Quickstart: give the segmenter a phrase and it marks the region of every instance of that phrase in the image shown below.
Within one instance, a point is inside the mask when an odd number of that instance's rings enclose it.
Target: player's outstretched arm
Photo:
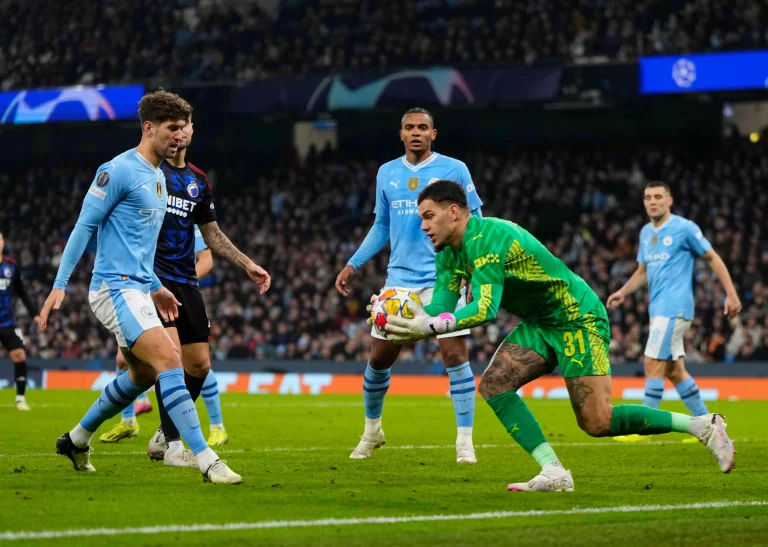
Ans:
[[[84,203],[79,218],[63,252],[53,289],[46,300],[39,315],[40,319],[38,325],[41,330],[46,330],[48,316],[52,310],[58,310],[65,297],[65,290],[72,272],[82,256],[94,232],[106,214],[87,203]]]
[[[199,225],[200,230],[206,244],[210,248],[212,252],[224,258],[234,265],[238,266],[246,271],[249,276],[259,287],[260,294],[264,294],[268,290],[271,284],[271,278],[268,273],[235,247],[225,234],[221,230],[215,220],[204,224]]]
[[[350,259],[344,269],[338,274],[335,285],[340,294],[344,296],[349,296],[348,284],[355,275],[357,270],[375,255],[379,252],[389,239],[390,233],[387,216],[377,214],[374,223],[365,238],[362,244]]]
[[[609,296],[607,300],[607,308],[611,311],[624,303],[626,296],[630,295],[639,288],[647,284],[647,271],[645,265],[642,263],[638,263],[638,267],[624,286],[620,289]]]
[[[727,267],[717,252],[711,248],[701,256],[707,261],[711,268],[718,278],[726,292],[726,298],[724,306],[724,315],[727,315],[729,319],[735,318],[742,308],[741,302]]]

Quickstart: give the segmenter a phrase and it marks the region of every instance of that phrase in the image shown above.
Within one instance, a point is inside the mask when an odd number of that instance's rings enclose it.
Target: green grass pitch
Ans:
[[[575,493],[507,493],[508,482],[528,480],[539,471],[534,461],[509,438],[488,407],[479,400],[474,433],[479,463],[469,467],[455,464],[455,424],[450,398],[389,396],[385,404],[383,425],[389,442],[368,461],[347,459],[363,428],[361,396],[260,396],[232,394],[222,395],[224,418],[231,442],[217,451],[245,481],[239,487],[204,484],[198,470],[170,468],[148,460],[144,449],[159,420],[156,412],[140,417],[141,436],[112,445],[93,442],[95,474],[76,473],[67,459],[53,454],[56,437],[70,429],[98,395],[94,392],[30,392],[31,413],[21,413],[12,408],[13,392],[4,389],[0,409],[0,539],[2,545],[194,545],[382,545],[708,545],[764,545],[768,534],[768,433],[765,429],[768,402],[716,402],[709,409],[724,414],[738,451],[735,470],[721,475],[711,454],[701,445],[682,444],[680,434],[655,437],[651,443],[628,445],[588,437],[577,428],[568,401],[528,401],[563,463],[574,473]],[[42,533],[81,529],[92,535],[57,538]],[[202,401],[197,406],[207,433],[207,418]],[[680,403],[664,403],[666,409],[684,411]],[[20,538],[8,532],[32,532],[34,537]]]

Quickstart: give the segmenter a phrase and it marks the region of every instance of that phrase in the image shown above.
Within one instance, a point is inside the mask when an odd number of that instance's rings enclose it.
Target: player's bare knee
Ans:
[[[199,378],[203,378],[206,377],[211,368],[210,359],[190,359],[184,361],[184,368],[186,372],[192,376]]]
[[[24,349],[17,349],[9,352],[9,355],[13,363],[18,363],[26,360],[26,355]]]
[[[484,372],[478,386],[478,391],[483,398],[487,400],[497,395],[508,392],[515,392],[522,386],[511,378],[498,367],[494,367],[493,362]]]
[[[577,416],[578,426],[591,437],[602,437],[609,436],[611,427],[611,420],[610,411],[606,412],[603,410],[587,415],[581,414]]]

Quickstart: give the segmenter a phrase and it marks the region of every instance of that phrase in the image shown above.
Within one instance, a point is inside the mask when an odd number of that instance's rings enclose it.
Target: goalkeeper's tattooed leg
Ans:
[[[506,342],[501,345],[484,373],[478,389],[512,438],[542,466],[542,474],[527,483],[514,483],[509,486],[511,490],[549,489],[555,481],[566,489],[573,489],[573,482],[569,472],[564,469],[551,446],[547,442],[536,419],[516,392],[520,387],[541,376],[551,372],[553,368],[543,356],[528,348],[515,344]]]
[[[553,368],[543,356],[528,348],[515,344],[504,342],[498,349],[484,373],[478,388],[481,395],[487,400],[497,395],[508,392],[514,392],[526,384],[544,375],[552,372]]]

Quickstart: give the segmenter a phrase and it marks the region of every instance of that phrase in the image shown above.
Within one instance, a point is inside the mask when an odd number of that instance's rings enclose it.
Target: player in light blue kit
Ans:
[[[121,440],[137,437],[140,430],[136,417],[152,410],[152,405],[146,392],[137,398],[133,405],[128,405],[121,413],[121,420],[111,430],[106,432],[99,437],[100,441],[106,443],[115,443]],[[229,441],[223,425],[219,392],[214,372],[211,369],[206,377],[201,393],[210,419],[210,432],[208,440],[209,446],[218,446]],[[196,257],[195,267],[198,281],[209,275],[213,267],[213,260],[212,253],[205,243],[199,228],[195,224],[195,235],[194,250]],[[118,376],[128,372],[129,366],[122,352],[118,352],[116,360]]]
[[[741,309],[741,303],[726,266],[695,223],[670,213],[673,202],[669,186],[662,182],[651,182],[645,187],[644,204],[651,222],[642,227],[637,259],[638,268],[623,287],[608,298],[607,309],[614,309],[623,303],[626,297],[647,282],[650,295],[649,311],[650,319],[649,337],[645,350],[645,369],[646,381],[644,405],[659,408],[664,389],[664,379],[669,378],[692,415],[699,416],[708,413],[697,386],[685,367],[683,336],[690,327],[694,314],[693,271],[695,259],[700,256],[707,261],[725,289],[724,314],[733,319]],[[648,440],[648,436],[631,435],[614,438],[619,441],[630,442]]]
[[[196,456],[205,481],[217,483],[238,483],[242,480],[208,447],[202,434],[196,410],[185,384],[180,355],[160,322],[155,306],[164,318],[177,317],[179,303],[170,291],[163,286],[153,271],[154,254],[167,205],[165,178],[159,166],[163,158],[172,158],[179,149],[183,128],[191,117],[192,106],[175,94],[159,91],[144,96],[138,105],[143,135],[140,144],[100,166],[86,196],[76,225],[67,243],[53,288],[41,312],[41,329],[45,330],[50,312],[59,309],[65,297],[65,288],[94,231],[98,230],[97,252],[89,293],[91,308],[103,325],[116,335],[118,344],[130,367],[129,373],[118,377],[107,385],[80,422],[56,441],[57,453],[67,456],[78,471],[96,471],[89,461],[90,443],[94,433],[103,422],[117,414],[154,383],[172,419]]]
[[[349,295],[348,285],[358,269],[390,241],[391,250],[385,286],[381,292],[394,287],[407,289],[417,294],[424,306],[430,302],[436,277],[434,246],[421,230],[417,200],[420,190],[438,180],[447,179],[459,182],[466,191],[469,207],[473,215],[480,217],[482,202],[479,198],[466,165],[461,161],[433,152],[431,148],[437,134],[431,113],[423,109],[415,108],[406,112],[401,121],[400,138],[405,147],[405,155],[382,165],[379,169],[376,182],[375,221],[364,241],[337,277],[336,288],[344,297]],[[450,391],[454,406],[458,430],[456,444],[457,462],[465,464],[477,463],[472,438],[475,403],[475,385],[464,337],[469,334],[469,329],[438,336],[441,355],[448,374]],[[350,457],[355,460],[369,458],[374,450],[386,443],[381,423],[384,399],[390,383],[390,371],[402,347],[392,343],[372,329],[372,344],[370,357],[364,376],[363,391],[366,421],[362,439]]]

